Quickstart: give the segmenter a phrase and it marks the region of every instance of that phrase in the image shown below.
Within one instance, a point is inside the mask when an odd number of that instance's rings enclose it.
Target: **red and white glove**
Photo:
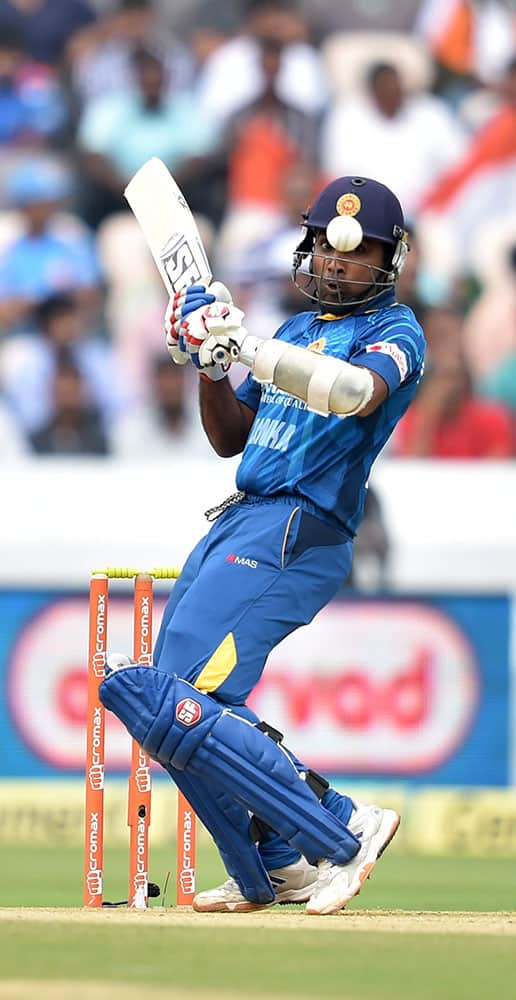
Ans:
[[[193,363],[203,376],[213,381],[223,378],[227,373],[232,362],[238,360],[240,342],[247,334],[242,326],[243,312],[232,304],[232,300],[224,286],[220,286],[230,301],[223,300],[219,290],[215,301],[190,313],[181,325],[181,335],[184,347],[189,353]],[[212,284],[210,291],[215,288]]]
[[[225,360],[222,365],[216,364],[209,360],[207,372],[202,371],[203,366],[198,357],[199,344],[206,335],[206,327],[198,328],[199,316],[204,308],[217,302],[233,307],[231,293],[221,282],[213,282],[208,288],[200,285],[190,286],[180,290],[170,299],[165,316],[166,345],[172,360],[178,364],[183,364],[190,360],[205,375],[214,381],[224,377],[229,369],[231,363]],[[193,336],[188,344],[186,336],[190,327],[189,318],[196,314],[192,327],[202,336]]]

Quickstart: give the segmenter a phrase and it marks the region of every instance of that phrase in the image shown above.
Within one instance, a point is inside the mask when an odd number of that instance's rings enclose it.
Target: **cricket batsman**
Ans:
[[[408,250],[402,209],[396,196],[383,184],[365,177],[341,177],[325,186],[305,215],[300,240],[293,258],[293,281],[307,299],[308,310],[292,317],[267,341],[246,334],[242,314],[223,285],[193,286],[173,296],[166,314],[166,339],[173,360],[184,362],[186,355],[199,371],[200,407],[204,429],[215,451],[223,457],[242,454],[233,495],[208,513],[213,525],[188,558],[165,611],[151,669],[130,664],[126,657],[108,657],[108,673],[100,688],[102,702],[118,716],[145,751],[166,769],[212,834],[230,876],[224,884],[194,897],[196,911],[246,911],[284,902],[306,902],[308,914],[332,914],[342,910],[359,891],[400,824],[398,813],[339,794],[281,743],[283,737],[245,705],[260,677],[271,649],[293,630],[307,623],[331,600],[350,572],[354,537],[360,524],[371,466],[412,400],[422,371],[425,337],[411,310],[396,301],[395,286]],[[248,366],[251,372],[235,392],[226,374],[236,359]]]

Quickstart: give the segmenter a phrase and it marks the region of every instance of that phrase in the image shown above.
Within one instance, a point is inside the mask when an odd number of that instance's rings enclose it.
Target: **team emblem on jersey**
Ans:
[[[354,216],[361,210],[361,200],[354,192],[349,192],[340,196],[336,203],[336,210],[339,215]]]
[[[307,349],[313,351],[317,353],[323,353],[326,345],[326,337],[322,337],[309,344]]]

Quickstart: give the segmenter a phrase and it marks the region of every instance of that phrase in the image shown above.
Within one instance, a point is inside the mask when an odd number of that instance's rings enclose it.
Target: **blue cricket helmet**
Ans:
[[[377,239],[395,247],[404,233],[405,225],[401,204],[395,194],[385,185],[371,178],[346,176],[337,179],[328,184],[318,196],[306,215],[305,224],[309,228],[325,229],[332,218],[338,215],[351,215],[359,222],[366,237]]]
[[[355,176],[343,176],[329,183],[320,193],[303,217],[302,236],[294,254],[292,278],[299,290],[313,301],[336,312],[346,312],[372,301],[388,288],[394,285],[402,269],[409,248],[402,207],[396,195],[385,185],[371,178]],[[330,298],[324,291],[326,274],[315,275],[313,271],[315,244],[318,233],[326,231],[330,221],[339,216],[354,217],[360,224],[364,237],[377,240],[386,245],[383,267],[364,264],[363,280],[345,281],[336,277],[338,293]],[[348,292],[351,284],[357,290],[351,297]]]

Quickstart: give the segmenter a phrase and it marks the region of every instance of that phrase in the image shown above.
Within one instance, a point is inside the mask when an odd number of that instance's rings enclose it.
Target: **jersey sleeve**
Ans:
[[[258,409],[261,397],[261,386],[254,378],[251,372],[236,390],[236,396],[238,400],[246,405],[256,413]]]
[[[361,338],[354,352],[349,359],[351,363],[362,366],[380,375],[386,383],[391,394],[403,383],[411,382],[420,377],[424,358],[425,342],[423,332],[420,326],[407,320],[401,320],[379,328],[373,328],[367,338]]]

